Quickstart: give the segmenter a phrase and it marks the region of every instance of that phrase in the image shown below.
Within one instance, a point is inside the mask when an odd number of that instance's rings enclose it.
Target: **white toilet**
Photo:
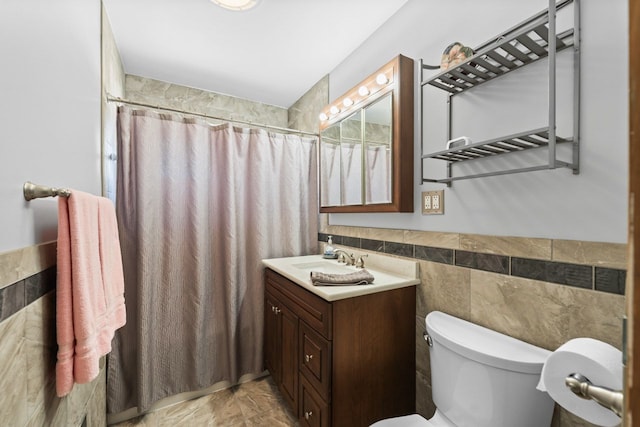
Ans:
[[[437,409],[434,415],[429,421],[418,415],[412,415],[382,420],[375,423],[370,427],[550,427],[554,404],[549,395],[536,389],[544,362],[551,352],[441,312],[433,311],[426,316],[427,340],[430,346],[431,375],[433,399]]]

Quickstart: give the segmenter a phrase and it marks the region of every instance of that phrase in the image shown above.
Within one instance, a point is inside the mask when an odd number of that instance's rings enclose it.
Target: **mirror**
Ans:
[[[413,212],[413,60],[401,55],[385,65],[324,109],[320,116],[320,212]]]
[[[321,135],[321,149],[322,155],[320,158],[320,165],[321,189],[322,187],[320,202],[321,206],[336,206],[341,204],[341,191],[340,187],[341,183],[340,148],[340,124],[337,123],[330,126],[323,131]]]
[[[340,124],[340,129],[341,137],[340,141],[341,163],[342,172],[341,176],[342,192],[341,205],[357,205],[362,203],[362,149],[363,145],[362,136],[362,127],[361,112],[359,111],[344,119]]]
[[[391,203],[392,161],[392,103],[391,94],[388,94],[363,110],[364,132],[364,152],[365,188],[365,204]]]

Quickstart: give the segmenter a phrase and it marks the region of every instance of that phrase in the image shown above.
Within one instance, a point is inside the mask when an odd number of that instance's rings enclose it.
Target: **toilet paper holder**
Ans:
[[[602,406],[610,410],[620,417],[622,417],[623,407],[623,392],[610,389],[606,387],[598,386],[592,384],[589,379],[579,373],[573,373],[566,377],[565,384],[571,391],[579,397],[589,400],[593,400]]]

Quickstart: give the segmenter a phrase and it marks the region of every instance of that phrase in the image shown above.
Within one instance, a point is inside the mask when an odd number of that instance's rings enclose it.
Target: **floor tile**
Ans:
[[[280,396],[277,388],[270,377],[264,377],[237,386],[195,399],[177,404],[115,425],[117,427],[177,426],[228,427],[256,427],[260,426],[287,427],[297,427],[299,424]]]

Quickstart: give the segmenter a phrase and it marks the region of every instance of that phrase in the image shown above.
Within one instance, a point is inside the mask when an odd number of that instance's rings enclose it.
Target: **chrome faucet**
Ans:
[[[355,264],[355,267],[358,268],[364,268],[365,266],[364,258],[369,256],[367,255],[369,254],[361,254],[358,258]]]
[[[356,260],[355,259],[353,255],[341,249],[337,249],[333,252],[338,255],[338,262],[340,263],[344,263],[347,265],[354,265]]]

